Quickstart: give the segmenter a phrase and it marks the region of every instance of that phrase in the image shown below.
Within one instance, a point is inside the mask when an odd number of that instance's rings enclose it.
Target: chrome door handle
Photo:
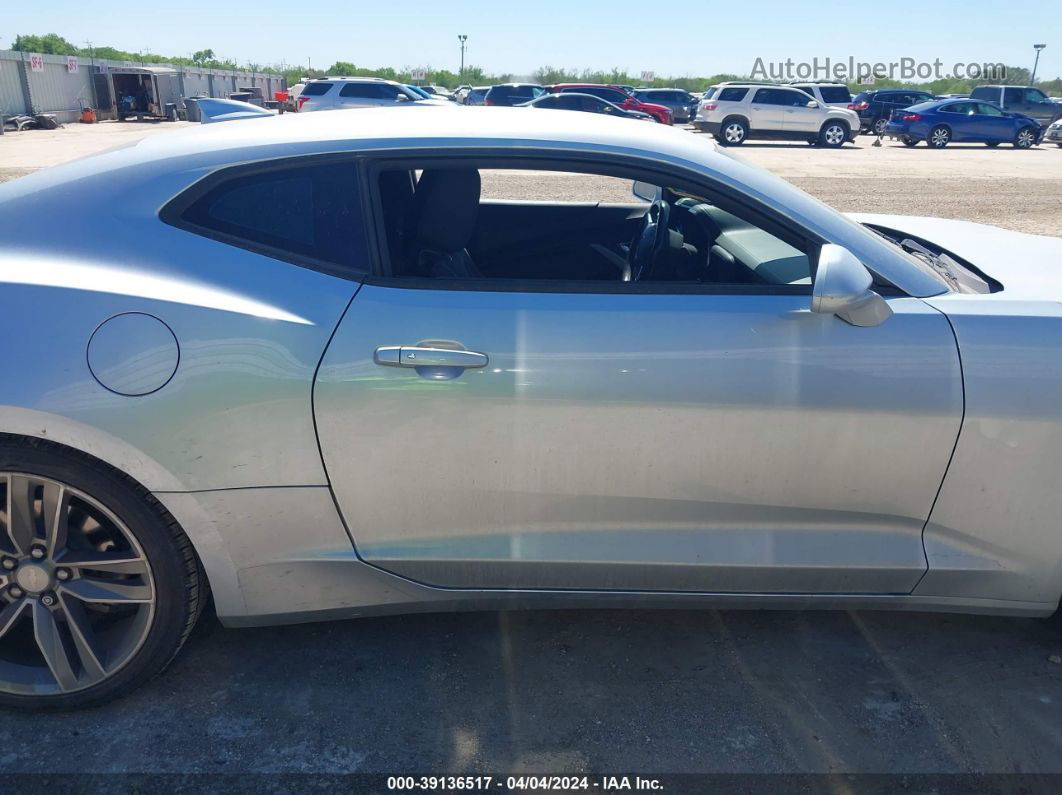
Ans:
[[[451,367],[469,369],[485,367],[489,362],[486,354],[472,351],[418,346],[382,346],[375,349],[374,360],[376,364],[385,366],[415,368],[426,367]]]

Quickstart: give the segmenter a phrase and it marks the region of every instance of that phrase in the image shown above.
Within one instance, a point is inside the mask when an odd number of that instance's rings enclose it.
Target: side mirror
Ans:
[[[632,192],[635,197],[647,202],[652,203],[660,199],[662,195],[662,188],[643,181],[635,181],[632,185]]]
[[[821,249],[813,289],[811,308],[812,312],[824,314],[833,314],[852,325],[866,327],[880,325],[893,314],[887,302],[871,289],[873,279],[866,267],[845,247],[833,244],[824,244]]]
[[[810,100],[812,101],[807,102],[806,107],[811,108],[817,108],[819,107],[819,103],[815,100]]]

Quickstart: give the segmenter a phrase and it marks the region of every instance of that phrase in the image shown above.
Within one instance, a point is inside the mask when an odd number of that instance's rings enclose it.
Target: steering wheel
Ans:
[[[668,224],[670,219],[671,207],[667,201],[657,200],[651,204],[643,219],[642,227],[632,243],[630,251],[631,281],[637,281],[650,276],[657,257],[663,250],[668,240]]]

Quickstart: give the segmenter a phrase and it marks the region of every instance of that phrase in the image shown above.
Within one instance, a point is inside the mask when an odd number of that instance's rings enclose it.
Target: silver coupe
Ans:
[[[441,107],[415,119],[391,109],[241,119],[173,133],[8,182],[0,193],[0,706],[69,709],[124,694],[168,665],[208,604],[229,627],[430,610],[629,606],[913,609],[1046,616],[1057,610],[1062,588],[1062,241],[939,219],[844,215],[687,131],[581,114]],[[613,185],[600,201],[571,201],[572,192]],[[532,182],[546,196],[507,195]]]

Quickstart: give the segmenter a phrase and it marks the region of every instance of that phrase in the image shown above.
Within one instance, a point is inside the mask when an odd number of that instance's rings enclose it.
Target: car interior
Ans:
[[[484,177],[496,172],[464,166],[428,166],[424,168],[386,168],[377,172],[382,229],[387,251],[384,266],[392,277],[427,279],[492,279],[687,283],[692,284],[811,285],[811,266],[807,242],[785,239],[703,197],[681,190],[638,182],[629,202],[581,202],[483,198]]]

